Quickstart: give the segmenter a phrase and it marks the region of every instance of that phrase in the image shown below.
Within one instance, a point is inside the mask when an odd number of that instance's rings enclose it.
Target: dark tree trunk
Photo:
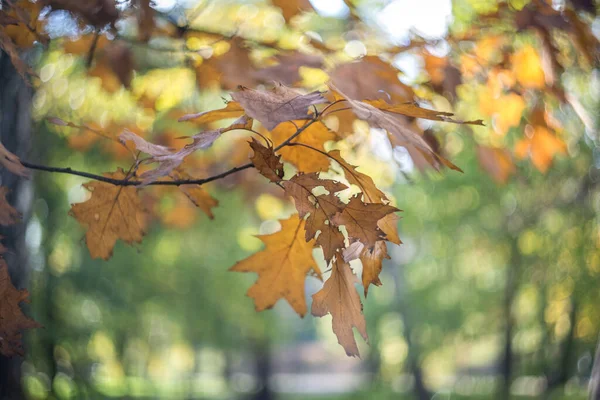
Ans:
[[[268,340],[260,341],[256,344],[254,353],[256,365],[256,371],[258,383],[258,391],[252,396],[252,400],[274,400],[275,396],[271,389],[269,381],[272,373],[271,368],[271,352]]]
[[[395,286],[395,297],[397,300],[397,305],[403,324],[403,334],[407,344],[408,350],[407,359],[408,363],[408,367],[414,379],[414,387],[413,387],[415,399],[422,400],[428,400],[432,398],[432,395],[427,388],[425,384],[419,358],[419,350],[416,344],[412,342],[411,331],[413,327],[411,315],[405,304],[409,304],[408,296],[406,292],[404,275],[402,270],[403,266],[399,265],[394,267],[393,274]]]
[[[28,153],[31,140],[31,120],[30,109],[32,92],[12,66],[10,59],[4,52],[0,51],[0,140],[8,150],[21,157]],[[23,222],[9,227],[0,227],[0,233],[3,237],[3,243],[9,251],[3,255],[7,262],[11,279],[16,288],[22,288],[26,286],[27,280],[27,256],[24,240],[25,227],[30,213],[33,187],[30,181],[25,180],[0,167],[0,184],[10,189],[7,198],[10,204],[16,207],[23,215]],[[22,361],[21,357],[7,358],[0,355],[0,400],[24,398],[20,385],[21,377],[20,368]]]

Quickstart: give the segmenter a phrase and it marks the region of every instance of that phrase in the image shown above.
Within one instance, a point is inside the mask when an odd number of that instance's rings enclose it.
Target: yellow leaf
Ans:
[[[512,69],[517,81],[524,87],[529,88],[540,89],[545,87],[545,76],[540,57],[535,49],[531,46],[527,46],[514,53],[511,57]]]
[[[280,221],[282,226],[281,230],[273,234],[257,236],[266,245],[265,249],[235,264],[230,270],[237,272],[255,272],[260,276],[248,292],[248,296],[254,299],[257,312],[273,307],[279,299],[284,298],[300,316],[305,316],[307,309],[304,293],[304,282],[307,274],[312,268],[320,277],[320,271],[312,255],[312,250],[314,246],[314,240],[305,241],[303,232],[305,223],[296,213],[288,219]]]
[[[329,170],[330,160],[327,156],[307,147],[299,146],[287,146],[279,150],[283,160],[291,163],[302,172],[315,172],[324,171]],[[324,142],[335,140],[336,136],[321,122],[315,122],[308,127],[292,142],[305,144],[318,150],[325,151]],[[275,146],[277,146],[293,135],[297,130],[296,126],[301,127],[306,121],[295,121],[295,125],[291,122],[286,122],[279,124],[276,128],[271,131],[273,141]]]

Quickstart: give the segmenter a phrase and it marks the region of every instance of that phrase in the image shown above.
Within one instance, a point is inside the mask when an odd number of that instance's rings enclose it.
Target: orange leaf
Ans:
[[[266,245],[265,249],[235,264],[230,270],[237,272],[256,272],[259,276],[258,280],[248,291],[248,296],[254,299],[256,310],[261,311],[273,307],[279,299],[284,298],[300,316],[305,316],[307,309],[304,293],[304,281],[308,273],[312,268],[320,277],[320,271],[312,255],[312,250],[314,246],[314,241],[305,242],[302,234],[305,222],[296,215],[292,215],[289,219],[280,221],[282,226],[280,231],[270,235],[262,235],[257,237]]]
[[[545,76],[540,57],[535,49],[530,46],[526,46],[513,54],[511,57],[512,68],[518,82],[524,87],[529,88],[540,89],[545,87]]]
[[[302,146],[287,146],[282,148],[279,152],[284,160],[291,163],[302,172],[317,172],[329,170],[330,162],[328,157],[312,149]],[[309,125],[292,143],[302,143],[318,150],[324,151],[324,144],[328,141],[335,140],[336,135],[327,128],[321,121]],[[302,126],[303,121],[295,121],[296,125],[291,122],[285,122],[278,125],[271,133],[274,144],[276,146],[282,143],[294,134],[297,130],[296,126]]]
[[[337,337],[339,344],[343,346],[348,356],[360,356],[356,342],[354,338],[353,328],[356,327],[361,336],[368,342],[368,338],[364,316],[362,312],[362,304],[359,296],[354,286],[359,281],[353,273],[349,265],[342,260],[339,254],[332,266],[332,274],[325,283],[322,289],[313,296],[313,302],[311,311],[314,316],[321,317],[331,313],[333,330]]]
[[[372,249],[365,247],[360,255],[360,259],[363,267],[362,274],[362,280],[365,298],[367,297],[369,285],[373,284],[380,287],[382,284],[379,278],[379,275],[382,269],[382,263],[384,258],[390,259],[389,258],[386,245],[384,241],[378,241]]]
[[[86,242],[92,258],[101,258],[106,260],[110,258],[117,240],[120,239],[129,244],[140,243],[145,232],[145,214],[142,203],[134,186],[118,186],[104,182],[94,181],[82,185],[92,193],[90,199],[82,203],[72,204],[70,214],[87,229],[86,236]],[[124,179],[126,175],[120,168],[117,172],[104,174],[107,178]]]
[[[545,173],[551,165],[554,158],[557,154],[566,154],[567,147],[564,142],[553,134],[546,128],[542,126],[533,126],[529,125],[526,129],[528,137],[523,139],[516,143],[515,148],[515,154],[518,158],[523,159],[529,156],[533,164],[540,172]]]
[[[240,117],[244,114],[244,110],[239,103],[234,101],[226,102],[226,107],[221,109],[208,111],[195,114],[188,114],[183,116],[178,119],[179,122],[191,120],[194,120],[194,123],[200,125],[225,119],[231,119]]]

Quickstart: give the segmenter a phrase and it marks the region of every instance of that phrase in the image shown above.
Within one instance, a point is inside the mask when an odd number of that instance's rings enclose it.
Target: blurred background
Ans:
[[[372,287],[363,303],[371,343],[359,343],[362,359],[348,359],[331,330],[331,317],[300,319],[283,300],[273,310],[257,313],[245,293],[256,277],[228,272],[229,267],[263,246],[253,235],[273,231],[276,221],[293,213],[293,205],[252,170],[206,186],[219,203],[212,220],[179,192],[152,188],[142,193],[152,219],[142,245],[131,247],[119,242],[109,262],[90,259],[78,221],[67,216],[71,204],[86,200],[83,177],[37,173],[31,181],[18,181],[2,170],[2,184],[13,188],[10,199],[24,214],[24,225],[1,232],[12,252],[7,255],[15,285],[29,288],[31,303],[25,309],[45,327],[25,334],[25,360],[1,360],[0,365],[18,377],[2,383],[29,399],[163,398],[168,399],[586,399],[600,330],[599,136],[600,82],[598,55],[599,20],[595,1],[380,0],[246,1],[186,0],[152,0],[156,35],[143,41],[135,18],[120,18],[113,31],[101,31],[78,23],[67,10],[50,12],[39,4],[33,20],[51,39],[48,45],[14,34],[40,78],[34,88],[24,85],[5,54],[0,54],[1,141],[27,160],[99,173],[130,165],[131,156],[113,140],[125,127],[155,142],[178,147],[178,138],[206,128],[176,120],[184,114],[221,108],[228,91],[240,84],[253,87],[275,80],[311,90],[325,90],[327,80],[354,80],[358,96],[380,96],[408,101],[419,98],[426,107],[455,112],[460,119],[484,119],[485,128],[413,120],[408,122],[465,172],[426,170],[422,159],[388,143],[384,134],[355,121],[339,146],[350,155],[348,160],[372,177],[402,211],[399,228],[402,246],[387,245],[391,258],[384,261],[381,287]],[[207,176],[245,162],[247,136],[233,133],[190,162],[197,176]],[[322,285],[309,277],[306,286],[307,301]],[[74,123],[75,128],[48,123],[49,116]],[[371,70],[379,59],[393,66]],[[116,3],[124,11],[133,4],[125,1]],[[343,117],[330,122],[341,129]]]

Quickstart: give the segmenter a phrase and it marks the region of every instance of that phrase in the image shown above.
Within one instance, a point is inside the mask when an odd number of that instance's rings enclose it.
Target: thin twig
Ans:
[[[21,161],[22,165],[30,169],[48,172],[68,174],[88,178],[118,186],[138,186],[143,185],[141,181],[127,179],[116,179],[82,171],[75,170],[69,167],[54,167],[37,164],[25,161]],[[249,168],[253,167],[253,163],[247,163],[242,165],[232,168],[222,173],[205,178],[199,179],[187,179],[167,181],[158,181],[152,182],[146,185],[178,186],[187,184],[202,185],[225,177]],[[298,129],[295,133],[274,149],[275,152],[286,146],[290,145],[290,142],[299,135],[311,125],[319,120],[314,118]]]

